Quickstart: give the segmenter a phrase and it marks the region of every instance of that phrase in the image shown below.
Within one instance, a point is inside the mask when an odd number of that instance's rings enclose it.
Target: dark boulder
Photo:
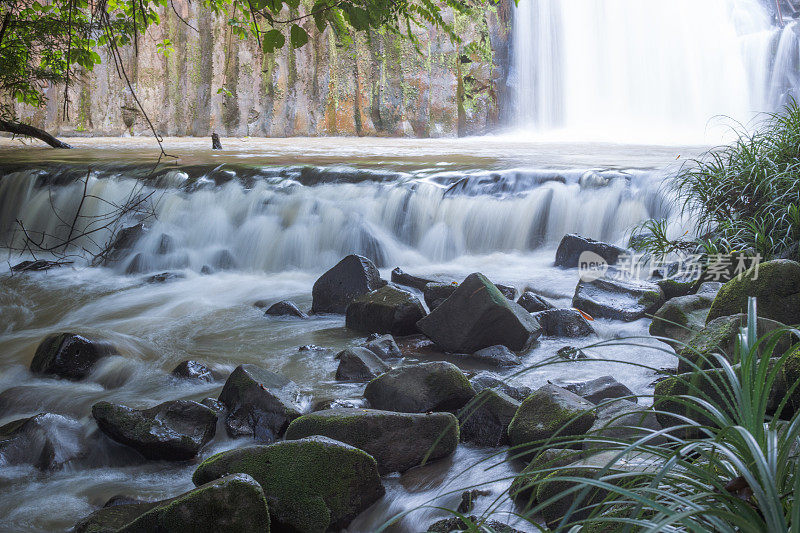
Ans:
[[[15,265],[11,266],[10,270],[15,273],[20,272],[33,272],[44,271],[63,266],[70,263],[61,261],[37,260],[33,261],[23,261]]]
[[[431,312],[432,311],[451,295],[458,287],[458,283],[455,282],[447,283],[432,282],[425,285],[422,291],[425,302]]]
[[[460,431],[461,440],[481,446],[500,446],[508,443],[508,427],[516,412],[520,406],[520,402],[515,400],[503,393],[492,389],[485,389],[480,392],[463,408],[458,412],[458,418],[461,425]]]
[[[434,283],[451,284],[457,282],[452,277],[438,274],[421,276],[414,275],[404,272],[401,268],[397,267],[391,271],[391,281],[394,283],[414,288],[420,291],[424,291],[425,287],[428,283]]]
[[[468,356],[470,360],[484,365],[489,365],[497,367],[509,367],[521,365],[521,361],[519,357],[505,346],[501,345],[497,345],[481,349]]]
[[[295,303],[287,300],[283,300],[273,304],[265,311],[265,315],[272,316],[291,316],[299,318],[308,318],[308,315],[299,309]]]
[[[143,280],[146,283],[163,283],[175,281],[186,278],[185,274],[181,272],[165,272],[157,274],[148,277]]]
[[[498,375],[485,371],[477,374],[469,381],[477,393],[485,389],[491,389],[499,391],[520,402],[532,393],[532,388],[525,386],[512,384],[502,379]]]
[[[475,504],[478,499],[482,497],[491,495],[491,491],[487,490],[473,489],[472,490],[464,491],[461,496],[461,502],[456,510],[461,514],[470,512],[475,508]]]
[[[147,232],[147,228],[141,223],[129,227],[123,228],[116,233],[114,240],[102,257],[102,264],[106,266],[119,261],[127,255],[131,251],[138,240]]]
[[[580,360],[591,359],[582,349],[572,346],[567,345],[560,348],[556,351],[556,357],[566,360]]]
[[[213,410],[217,414],[219,419],[223,419],[227,413],[227,409],[223,403],[217,399],[208,397],[200,401],[201,404]]]
[[[203,364],[192,360],[186,360],[178,364],[171,373],[172,376],[181,379],[185,379],[198,381],[213,382],[214,378],[213,374],[210,368]]]
[[[336,379],[340,381],[368,381],[389,370],[390,368],[383,360],[374,353],[366,348],[358,347],[353,347],[341,351],[336,357],[339,361],[339,365],[336,372]]]
[[[549,384],[537,390],[523,401],[521,405],[510,424],[508,431],[511,445],[516,446],[539,441],[553,437],[565,437],[585,434],[594,424],[596,417],[593,404],[575,394],[555,385]]]
[[[118,354],[116,348],[108,342],[91,336],[71,333],[58,333],[47,336],[38,346],[29,368],[35,374],[53,375],[73,380],[79,380],[89,375],[98,361],[105,357]]]
[[[356,255],[349,255],[321,276],[315,283],[312,290],[313,301],[312,306],[312,313],[335,313],[344,314],[349,304],[357,298],[379,288],[384,285],[377,268],[372,261],[364,257]]]
[[[334,409],[363,409],[368,408],[368,402],[363,398],[351,399],[353,398],[339,398],[331,399],[329,398],[316,400],[312,406],[311,412],[316,412]]]
[[[297,440],[282,441],[269,445],[252,446],[230,450],[213,456],[203,462],[194,473],[193,482],[199,485],[231,473],[247,473],[261,485],[268,503],[274,529],[318,533],[345,528],[359,514],[383,496],[385,492],[380,480],[376,460],[365,452],[343,443],[324,437],[316,436]]]
[[[232,253],[227,249],[223,249],[214,253],[210,261],[212,269],[222,271],[235,269],[237,266],[236,260]]]
[[[399,347],[395,341],[392,335],[386,335],[372,334],[367,339],[363,346],[365,348],[371,351],[383,360],[401,358],[403,355]]]
[[[499,284],[495,284],[498,290],[508,299],[513,301],[516,297],[517,292],[516,288],[510,286]]]
[[[288,441],[316,435],[322,435],[345,443],[365,451],[375,459],[380,473],[403,472],[413,467],[451,455],[455,451],[459,438],[459,423],[451,413],[429,413],[425,414],[403,413],[370,409],[332,409],[304,415],[291,423],[285,435]]]
[[[363,394],[373,408],[411,413],[419,413],[441,411],[456,411],[463,406],[476,394],[466,377],[455,365],[445,362],[431,362],[397,368],[383,374],[369,382]]]
[[[229,413],[225,423],[228,434],[233,437],[249,436],[263,442],[270,442],[282,436],[289,423],[301,414],[301,408],[297,403],[300,393],[296,384],[282,376],[251,364],[244,364],[236,368],[228,378],[219,397]]]
[[[173,252],[176,248],[176,244],[175,240],[171,235],[162,233],[159,239],[159,243],[156,247],[155,252],[156,255],[165,255]]]
[[[552,309],[550,310],[537,312],[532,315],[540,325],[544,335],[558,337],[567,337],[574,338],[594,335],[595,331],[592,327],[580,312],[574,309]]]
[[[416,323],[425,316],[425,311],[420,301],[410,293],[388,284],[378,290],[363,295],[357,298],[346,307],[346,327],[363,333],[388,333],[393,335],[402,336],[413,334],[417,332]]]
[[[589,280],[581,280],[576,289],[572,303],[575,308],[585,312],[596,318],[606,318],[627,321],[634,321],[654,312],[664,304],[664,297],[660,288],[654,284],[641,281],[603,278]]]
[[[540,326],[530,314],[517,304],[505,298],[495,286],[483,274],[476,273],[469,275],[453,294],[431,313],[416,324],[419,329],[445,351],[457,353],[472,353],[483,348],[500,344],[518,352],[525,349],[542,334]]]
[[[99,402],[92,407],[92,414],[101,430],[113,440],[133,448],[149,459],[184,460],[193,458],[205,444],[213,438],[216,430],[217,414],[211,409],[196,402],[186,400],[167,401],[149,409],[137,410],[124,406],[107,402]]]
[[[752,296],[757,298],[758,316],[794,326],[800,324],[800,263],[785,259],[779,259],[760,264],[743,273],[725,284],[717,294],[707,318],[709,322],[717,318],[747,312],[748,298]]]
[[[556,253],[555,266],[570,268],[578,267],[581,254],[585,252],[591,252],[601,257],[607,264],[611,265],[616,264],[620,256],[625,255],[628,251],[617,246],[587,238],[574,234],[569,234],[564,236],[560,243]]]
[[[661,338],[676,349],[680,349],[693,335],[697,330],[702,329],[706,322],[706,318],[713,302],[715,295],[699,294],[672,298],[656,311],[649,329],[650,335]]]
[[[544,299],[531,291],[525,291],[516,302],[527,311],[531,313],[552,309],[555,307]]]
[[[101,532],[136,533],[165,532],[176,533],[217,533],[223,531],[242,533],[264,533],[270,531],[270,518],[266,500],[261,486],[250,475],[238,473],[219,478],[174,498],[155,502],[123,503],[104,507],[81,521],[74,528],[75,533],[97,533]]]
[[[78,421],[56,414],[42,413],[31,417],[12,421],[0,427],[0,464],[7,465],[30,464],[41,470],[46,471],[60,467],[66,463],[83,455],[86,450],[83,428]]]
[[[598,404],[609,399],[623,398],[634,403],[639,402],[630,389],[610,376],[603,376],[586,382],[570,384],[563,387],[568,391],[572,392],[594,404]]]
[[[619,449],[617,442],[631,443],[662,430],[662,427],[658,421],[654,410],[644,408],[635,403],[625,400],[613,400],[598,407],[596,421],[587,433],[591,437],[584,439],[583,450],[592,452],[604,449]],[[664,442],[664,437],[651,437],[646,444],[653,445]],[[605,442],[606,438],[612,442]]]

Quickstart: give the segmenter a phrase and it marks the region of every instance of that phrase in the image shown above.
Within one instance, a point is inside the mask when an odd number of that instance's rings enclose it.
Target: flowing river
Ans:
[[[474,271],[521,291],[530,287],[560,306],[569,307],[579,272],[552,267],[556,245],[569,232],[625,244],[631,227],[647,218],[669,216],[661,186],[664,176],[701,150],[696,147],[526,143],[501,137],[456,140],[326,139],[227,140],[224,152],[210,152],[206,140],[166,139],[165,146],[172,155],[141,187],[133,177],[148,176],[158,156],[152,139],[74,139],[78,149],[65,152],[0,145],[0,241],[5,246],[0,275],[0,424],[41,412],[56,413],[69,419],[58,439],[59,447],[84,446],[87,452],[53,472],[42,472],[31,466],[0,465],[0,529],[20,531],[65,530],[116,494],[154,499],[168,498],[192,488],[191,474],[198,462],[216,452],[250,443],[247,439],[230,439],[221,425],[214,440],[192,462],[149,461],[102,435],[90,414],[92,404],[104,400],[146,408],[166,400],[217,397],[228,373],[241,363],[253,363],[284,375],[301,386],[306,410],[321,399],[360,399],[364,385],[336,382],[334,353],[364,339],[344,327],[344,316],[320,315],[305,319],[265,317],[253,302],[292,299],[303,309],[311,308],[311,288],[317,277],[349,252],[372,257],[386,280],[395,266],[417,274],[447,274],[459,280]],[[457,507],[463,489],[486,482],[493,495],[477,501],[478,514],[494,504],[499,519],[514,509],[502,496],[514,471],[502,450],[461,444],[453,457],[383,480],[388,493],[350,525],[348,532],[372,532],[398,513],[413,510],[390,530],[416,533],[447,514],[433,507]],[[44,272],[10,273],[10,266],[30,257],[11,250],[22,245],[19,222],[30,232],[64,233],[60,219],[72,221],[79,207],[78,230],[132,196],[149,193],[154,214],[149,229],[122,260],[107,267],[90,267],[78,248],[93,249],[88,238],[77,242],[72,264]],[[88,379],[75,382],[34,376],[27,368],[38,344],[49,332],[99,333],[116,343],[122,355],[104,360]],[[536,368],[513,377],[515,382],[537,388],[548,380],[564,384],[611,374],[637,393],[647,394],[656,375],[631,365],[592,361]],[[645,340],[645,347],[617,346],[588,350],[590,355],[659,368],[675,364],[657,341]],[[173,380],[168,373],[186,358],[205,362],[220,377],[216,382],[199,384]],[[596,320],[593,324],[601,339],[647,334],[647,319],[629,323]],[[522,357],[526,366],[535,365],[575,339],[545,337]],[[146,276],[167,271],[183,276],[163,283],[146,283]],[[411,350],[401,364],[427,360]],[[455,360],[466,372],[486,369]],[[306,345],[330,348],[334,352],[297,349]],[[102,244],[109,236],[100,230],[91,239]],[[138,222],[136,212],[122,221],[126,227]],[[498,371],[507,378],[519,370]],[[81,205],[86,176],[87,200]]]

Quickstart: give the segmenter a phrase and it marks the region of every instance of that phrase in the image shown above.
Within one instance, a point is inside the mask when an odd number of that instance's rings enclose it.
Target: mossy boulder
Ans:
[[[598,404],[608,399],[623,398],[632,402],[637,403],[638,399],[634,396],[632,391],[626,386],[610,376],[603,376],[589,381],[570,384],[563,387],[566,389],[589,401],[594,404]]]
[[[324,437],[317,436],[298,440],[283,441],[269,445],[259,445],[235,449],[212,456],[199,465],[192,478],[195,484],[200,485],[232,473],[247,473],[261,485],[268,503],[273,527],[309,533],[323,533],[331,529],[343,529],[360,513],[384,495],[385,490],[381,483],[375,459],[365,452],[349,445]]]
[[[312,289],[312,313],[335,313],[344,314],[349,304],[357,298],[383,286],[378,269],[370,259],[357,255],[348,255],[333,267],[322,275],[315,283]]]
[[[567,390],[552,384],[548,384],[537,390],[523,401],[509,425],[508,430],[511,446],[519,446],[544,440],[554,436],[561,437],[566,437],[585,434],[594,424],[596,417],[594,404]]]
[[[41,413],[34,416],[12,421],[0,427],[0,464],[9,465],[30,464],[43,471],[53,470],[74,459],[81,457],[87,450],[83,427],[78,421],[57,414]]]
[[[538,451],[530,462],[519,475],[515,477],[510,486],[508,492],[510,497],[514,503],[523,508],[532,508],[536,501],[536,493],[539,483],[551,473],[582,459],[584,453],[578,450],[558,448],[549,448]]]
[[[693,334],[677,352],[679,356],[678,372],[683,373],[695,370],[695,365],[701,369],[718,366],[713,354],[722,355],[731,362],[735,362],[736,348],[741,328],[747,326],[747,317],[744,313],[720,317],[709,322]],[[757,324],[757,335],[761,337],[785,326],[776,321],[758,317]],[[792,337],[786,333],[776,345],[772,355],[777,356],[783,355],[792,343]]]
[[[562,239],[556,252],[555,266],[566,268],[571,268],[578,267],[581,255],[585,252],[591,252],[601,257],[607,263],[611,265],[616,264],[620,256],[628,253],[625,249],[614,245],[598,241],[575,234],[567,234]]]
[[[475,273],[467,277],[451,295],[427,316],[417,323],[417,327],[443,350],[455,353],[472,353],[483,348],[496,345],[503,345],[512,350],[519,351],[526,349],[541,335],[541,328],[534,318],[519,305],[507,299],[490,280],[481,274]]]
[[[417,297],[392,285],[387,285],[377,290],[363,295],[357,298],[346,307],[346,328],[365,333],[387,333],[400,336],[410,335],[417,332],[416,323],[425,316],[426,312]]]
[[[219,398],[229,412],[225,422],[227,433],[233,437],[248,436],[262,442],[271,442],[280,437],[290,422],[301,414],[301,408],[298,403],[300,391],[296,384],[280,375],[251,364],[244,364],[236,368],[227,379]]]
[[[778,259],[755,266],[723,285],[716,297],[707,318],[709,322],[717,318],[747,312],[748,298],[752,296],[758,299],[758,316],[791,325],[800,325],[800,263],[786,259]]]
[[[580,312],[574,309],[551,309],[533,313],[533,316],[541,326],[544,335],[556,337],[565,337],[574,338],[590,336],[595,334],[594,330],[588,322]]]
[[[380,473],[403,472],[413,467],[443,458],[454,453],[459,440],[459,425],[455,416],[449,413],[429,413],[425,414],[403,413],[370,409],[331,409],[305,415],[293,421],[286,432],[286,439],[291,440],[316,435],[322,435],[345,443],[365,451],[375,459]]]
[[[650,335],[661,338],[678,350],[692,337],[694,333],[705,325],[707,316],[714,299],[713,295],[696,294],[672,298],[654,313],[653,320],[649,328]]]
[[[573,307],[581,310],[596,318],[606,318],[627,321],[637,320],[659,309],[665,301],[662,290],[656,284],[642,281],[602,277],[597,279],[581,280],[576,288],[572,303]]]
[[[339,365],[336,372],[336,379],[340,381],[368,381],[389,370],[390,368],[382,359],[369,349],[361,347],[354,347],[343,350],[335,356],[339,361]]]
[[[527,311],[532,313],[554,309],[554,306],[548,302],[542,297],[531,291],[524,291],[523,293],[517,301],[517,303]]]
[[[461,439],[466,442],[470,442],[480,446],[499,446],[508,443],[508,426],[519,408],[520,402],[499,391],[491,389],[484,389],[479,393],[463,408],[458,412],[458,418],[461,424]]]
[[[625,400],[618,399],[604,403],[598,407],[596,421],[587,433],[592,437],[583,440],[583,449],[589,452],[593,452],[601,449],[616,448],[620,446],[613,441],[623,441],[627,443],[632,443],[639,439],[661,430],[662,428],[657,419],[655,411],[644,408],[635,403]],[[658,444],[657,440],[662,442],[662,437],[656,437],[647,442],[650,444]],[[604,442],[607,438],[611,442]]]
[[[107,341],[93,336],[70,333],[58,333],[47,336],[38,346],[30,365],[31,372],[46,375],[52,375],[72,380],[79,380],[88,376],[92,371],[99,360],[105,357],[118,354],[116,348]]]
[[[260,485],[247,474],[233,474],[210,482],[174,498],[156,502],[120,504],[104,507],[81,521],[74,528],[75,533],[98,533],[102,532],[131,533],[147,533],[165,531],[172,533],[216,533],[222,531],[249,533],[270,533],[270,518],[265,497]]]
[[[478,373],[470,379],[470,383],[477,394],[484,389],[493,389],[499,391],[520,402],[522,401],[533,392],[531,388],[526,386],[514,383],[502,378],[498,375],[488,371],[484,371]]]
[[[165,402],[149,409],[141,410],[107,402],[99,402],[92,407],[92,414],[102,432],[115,441],[133,448],[149,459],[184,460],[193,458],[205,444],[213,438],[216,430],[217,416],[215,411],[199,403],[186,400],[178,400]]]
[[[465,375],[455,365],[445,362],[429,362],[397,368],[383,374],[369,382],[363,394],[373,408],[411,413],[446,411],[454,412],[462,407],[475,396],[475,392]]]
[[[471,515],[466,517],[469,523],[456,516],[439,520],[428,526],[427,533],[450,533],[468,531],[490,531],[494,533],[523,533],[520,531],[499,521]]]

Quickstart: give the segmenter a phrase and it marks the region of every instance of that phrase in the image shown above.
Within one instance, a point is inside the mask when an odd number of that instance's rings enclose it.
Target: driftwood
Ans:
[[[72,146],[58,139],[45,131],[30,125],[0,119],[0,131],[5,131],[17,135],[35,138],[43,141],[52,147],[62,149],[71,149]]]

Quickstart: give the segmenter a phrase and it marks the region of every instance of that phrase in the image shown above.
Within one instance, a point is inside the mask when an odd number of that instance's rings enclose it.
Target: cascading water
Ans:
[[[780,31],[760,0],[529,0],[519,3],[515,16],[513,84],[516,90],[516,127],[533,132],[547,132],[550,139],[560,129],[569,139],[624,140],[708,141],[709,120],[723,115],[746,123],[758,112],[775,110],[798,87],[798,27],[793,21]]]

